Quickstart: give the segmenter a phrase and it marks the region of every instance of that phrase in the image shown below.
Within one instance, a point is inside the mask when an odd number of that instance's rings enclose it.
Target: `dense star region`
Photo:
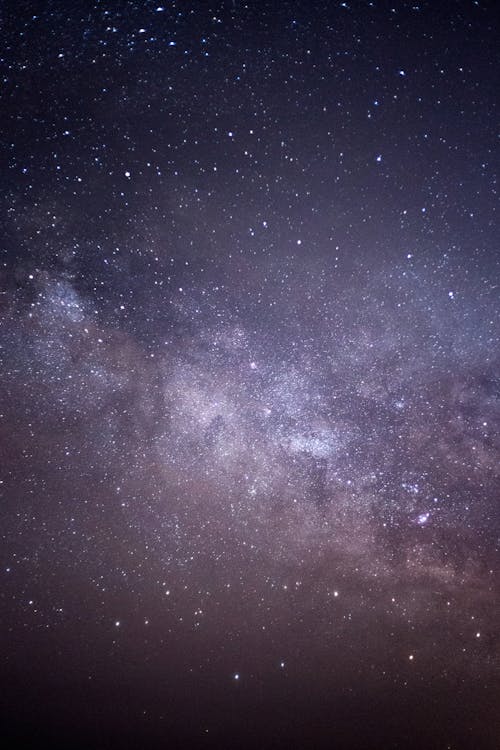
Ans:
[[[2,132],[0,288],[1,730],[11,748],[216,748],[376,750],[497,750],[500,746],[500,397],[498,202],[498,8],[487,2],[168,1],[8,2],[2,3]]]

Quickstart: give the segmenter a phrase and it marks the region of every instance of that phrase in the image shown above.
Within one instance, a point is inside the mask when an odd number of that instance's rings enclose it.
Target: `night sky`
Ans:
[[[0,355],[0,732],[10,748],[181,749],[498,750],[500,745],[500,401],[498,194],[499,7],[494,2],[237,0],[6,2],[0,5],[1,138]]]

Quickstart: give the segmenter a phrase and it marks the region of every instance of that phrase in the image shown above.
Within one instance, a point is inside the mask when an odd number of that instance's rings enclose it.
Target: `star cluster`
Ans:
[[[3,705],[5,732],[15,747],[34,747],[42,738],[56,747],[234,747],[440,748],[494,750],[500,743],[499,388],[496,79],[496,12],[486,3],[282,2],[51,2],[5,4],[2,204],[4,235],[0,266],[1,442]]]

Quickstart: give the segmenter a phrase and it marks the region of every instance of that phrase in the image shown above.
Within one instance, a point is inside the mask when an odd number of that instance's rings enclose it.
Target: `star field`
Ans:
[[[492,3],[280,2],[48,2],[4,4],[1,62],[3,167],[0,172],[3,239],[0,255],[0,424],[2,719],[9,747],[167,748],[288,748],[494,750],[500,746],[499,269],[498,238],[498,12]]]

